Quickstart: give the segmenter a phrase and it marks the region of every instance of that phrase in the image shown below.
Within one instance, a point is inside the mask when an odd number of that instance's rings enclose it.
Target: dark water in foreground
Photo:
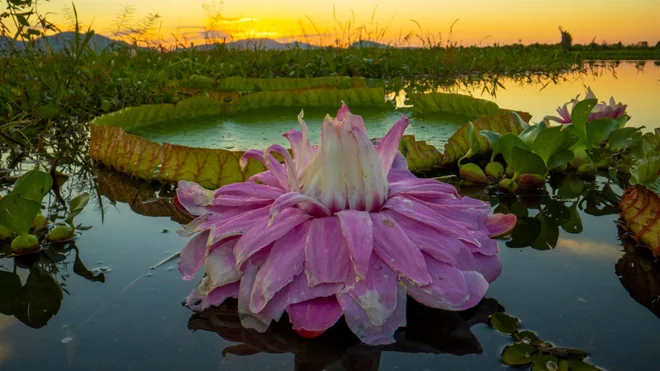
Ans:
[[[76,222],[93,226],[74,241],[81,261],[90,272],[75,266],[76,250],[61,253],[67,257],[53,267],[43,255],[40,266],[51,271],[66,291],[57,314],[38,330],[24,324],[42,325],[40,317],[22,318],[23,324],[13,317],[0,316],[0,370],[266,370],[402,370],[501,370],[500,352],[511,340],[486,324],[486,318],[499,304],[510,314],[521,318],[521,328],[535,331],[545,341],[590,352],[590,362],[610,370],[655,370],[655,354],[660,343],[660,322],[651,309],[635,301],[660,295],[660,270],[642,250],[623,251],[615,223],[616,205],[607,199],[621,190],[602,177],[581,187],[576,178],[559,179],[553,182],[559,196],[518,200],[491,200],[502,210],[513,210],[529,226],[514,233],[513,240],[500,242],[503,273],[491,286],[486,299],[478,308],[460,314],[409,307],[409,326],[396,345],[380,348],[361,347],[346,328],[337,328],[316,341],[304,341],[293,335],[284,323],[265,336],[241,329],[230,302],[221,309],[195,316],[180,303],[196,283],[180,281],[174,260],[153,270],[149,269],[179,250],[186,241],[173,233],[180,225],[169,217],[179,218],[172,206],[149,187],[108,171],[99,173],[99,189],[105,207],[103,215],[90,206]],[[0,272],[15,271],[24,283],[30,270],[17,267],[12,259],[0,259]],[[32,305],[48,307],[55,299],[38,291]],[[91,278],[103,270],[105,282],[92,282],[75,273]],[[578,233],[574,217],[578,216],[584,232],[570,235],[563,228]],[[487,199],[482,190],[466,190],[468,194]],[[543,231],[534,231],[530,219],[539,220]],[[512,248],[505,245],[531,244],[535,247]],[[555,249],[539,250],[556,243]]]
[[[265,336],[241,329],[232,303],[197,316],[180,304],[197,282],[181,282],[174,260],[150,269],[181,249],[186,241],[174,233],[183,220],[170,203],[171,189],[158,191],[150,186],[107,171],[99,171],[92,199],[98,194],[103,208],[93,201],[75,222],[92,228],[82,232],[74,244],[50,251],[36,262],[16,261],[0,252],[0,313],[15,305],[29,304],[20,317],[0,315],[0,371],[205,370],[504,370],[499,354],[512,339],[487,325],[487,316],[500,306],[521,320],[521,329],[536,331],[540,338],[561,347],[577,348],[590,353],[589,362],[608,370],[658,370],[656,355],[660,346],[660,264],[652,260],[645,250],[620,241],[616,197],[623,192],[616,182],[602,177],[586,185],[573,177],[552,179],[551,196],[510,200],[490,199],[497,211],[514,212],[522,221],[510,240],[500,242],[503,273],[490,287],[486,299],[475,309],[460,313],[433,311],[410,305],[408,327],[400,334],[396,345],[375,348],[359,345],[349,331],[340,326],[315,341],[305,341],[293,335],[286,324],[275,325]],[[612,85],[601,83],[598,93],[612,95],[628,103],[633,125],[644,124],[651,128],[650,116],[658,117],[649,94],[657,85],[659,67],[652,66],[645,79],[626,65]],[[515,97],[516,88],[500,94],[500,106],[530,110],[538,118],[541,105],[544,112],[578,93],[587,81],[575,81],[567,88],[551,87],[537,96],[538,105],[529,105]],[[490,198],[481,190],[464,190],[466,194],[486,200]],[[30,289],[20,299],[15,288],[21,284]],[[65,290],[61,298],[50,274]],[[620,88],[633,98],[625,99],[616,92]],[[555,95],[550,106],[542,95]],[[529,100],[532,94],[521,94]]]

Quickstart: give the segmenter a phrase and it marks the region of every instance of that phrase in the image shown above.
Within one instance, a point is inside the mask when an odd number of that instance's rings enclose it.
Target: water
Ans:
[[[521,329],[534,331],[544,341],[589,352],[590,362],[609,370],[655,370],[657,348],[660,344],[659,263],[654,263],[645,250],[621,242],[616,223],[616,204],[609,199],[623,192],[615,181],[600,177],[575,192],[575,179],[554,178],[551,183],[557,196],[511,200],[489,198],[481,189],[466,189],[462,192],[492,202],[495,209],[512,211],[532,225],[531,219],[539,220],[541,231],[528,235],[533,228],[519,228],[512,240],[500,242],[503,273],[490,287],[485,301],[472,311],[454,313],[409,307],[409,327],[396,345],[376,348],[361,346],[345,328],[335,328],[317,341],[305,341],[293,335],[283,323],[264,336],[240,329],[234,307],[229,302],[220,309],[196,315],[179,304],[198,281],[182,282],[171,258],[187,241],[173,233],[185,219],[170,203],[171,187],[160,188],[106,171],[96,171],[101,207],[90,204],[75,222],[92,228],[85,231],[70,245],[40,258],[40,269],[32,268],[34,277],[42,277],[39,288],[47,287],[48,270],[65,290],[61,299],[46,289],[31,297],[31,317],[0,316],[0,371],[27,370],[321,370],[501,370],[500,353],[512,340],[486,324],[486,316],[500,305],[510,314],[521,319]],[[660,68],[648,63],[643,74],[628,74],[634,66],[624,64],[617,69],[619,81],[609,81],[623,90],[594,84],[607,76],[597,77],[592,85],[596,93],[612,95],[628,104],[634,123],[653,125],[655,113],[651,98],[657,91]],[[497,94],[499,106],[525,109],[538,117],[581,90],[582,80],[536,92],[537,88],[508,86]],[[27,262],[0,257],[0,312],[18,296],[9,294],[9,277],[18,277],[24,285],[30,274]],[[572,220],[578,216],[583,231],[578,233]],[[514,91],[526,92],[515,100]],[[534,247],[508,247],[526,244]],[[636,83],[637,88],[622,89]],[[157,269],[150,268],[164,261]]]

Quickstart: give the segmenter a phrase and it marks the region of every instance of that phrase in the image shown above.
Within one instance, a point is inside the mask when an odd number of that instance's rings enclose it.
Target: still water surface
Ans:
[[[345,329],[338,328],[315,342],[303,341],[278,327],[266,337],[242,330],[230,305],[218,311],[195,315],[179,303],[197,283],[180,281],[175,260],[150,269],[182,248],[186,241],[174,233],[182,220],[166,198],[172,190],[159,190],[108,171],[97,172],[99,194],[103,204],[103,214],[91,204],[75,222],[92,227],[75,240],[80,259],[94,278],[104,271],[104,283],[79,277],[75,250],[63,251],[64,261],[49,265],[47,256],[41,257],[41,266],[50,270],[65,290],[59,311],[38,330],[22,322],[36,324],[39,319],[18,319],[0,314],[0,370],[295,370],[501,370],[500,353],[511,340],[485,324],[485,317],[499,305],[522,321],[521,328],[535,331],[541,338],[558,346],[578,348],[590,353],[589,361],[608,370],[657,370],[657,351],[660,344],[660,308],[655,301],[660,294],[660,267],[643,251],[630,246],[625,251],[616,228],[616,205],[603,201],[602,191],[607,183],[616,194],[623,193],[615,183],[602,177],[587,186],[562,188],[566,180],[554,182],[559,194],[552,199],[512,201],[492,199],[493,205],[544,221],[544,241],[532,240],[535,247],[513,248],[512,240],[500,242],[503,273],[490,287],[487,298],[477,309],[460,314],[409,308],[415,314],[397,345],[381,348],[361,347]],[[629,104],[632,123],[653,126],[659,88],[660,68],[648,62],[643,73],[637,73],[634,66],[625,64],[617,68],[618,81],[605,76],[574,81],[546,88],[509,86],[497,94],[499,106],[528,110],[537,118],[552,111],[557,104],[580,92],[582,84],[590,84],[601,98],[612,96]],[[560,227],[565,220],[550,222],[544,216],[551,210],[575,207],[584,231],[572,234]],[[0,258],[0,278],[16,273],[24,284],[30,272],[9,258]],[[479,190],[469,193],[487,200],[487,195]],[[539,250],[550,241],[553,249]],[[0,300],[8,300],[0,286]]]

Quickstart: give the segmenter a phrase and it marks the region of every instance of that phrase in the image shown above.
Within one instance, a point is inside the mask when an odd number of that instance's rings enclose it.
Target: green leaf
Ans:
[[[50,318],[59,311],[63,297],[63,293],[61,288],[52,275],[38,265],[33,265],[25,284],[17,298],[17,306],[14,315],[16,318],[28,326],[34,328],[40,328],[46,325]]]
[[[0,200],[0,224],[8,228],[17,234],[21,234],[29,232],[32,222],[37,214],[41,211],[41,203],[30,200],[10,193]]]
[[[530,126],[529,123],[522,119],[518,113],[514,111],[512,114],[513,118],[517,125],[519,125],[522,130],[524,130],[528,128]]]
[[[585,99],[585,100],[578,102],[573,108],[571,112],[571,117],[572,125],[577,129],[579,138],[585,141],[586,137],[586,128],[588,117],[593,109],[597,103],[597,99]]]
[[[69,204],[69,214],[65,220],[66,223],[72,225],[73,221],[73,218],[77,216],[84,208],[88,204],[90,197],[89,193],[84,192],[71,200]]]
[[[526,330],[525,330],[514,333],[513,335],[517,341],[527,344],[529,344],[535,346],[539,346],[542,342],[538,337],[538,336],[535,332]]]
[[[565,359],[578,360],[582,360],[588,356],[588,354],[582,350],[570,348],[553,348],[548,351],[554,356]]]
[[[611,132],[608,138],[608,146],[610,150],[615,151],[622,150],[626,148],[631,147],[637,146],[641,144],[642,138],[641,128],[629,127],[618,129]]]
[[[569,208],[565,206],[563,202],[556,200],[550,199],[546,201],[546,202],[542,212],[547,219],[553,222],[558,225],[562,225],[570,220],[570,213]]]
[[[584,181],[578,177],[575,173],[568,173],[563,179],[557,189],[557,195],[564,198],[569,199],[579,197],[583,193],[585,186]]]
[[[532,371],[557,371],[558,369],[559,360],[555,357],[550,355],[539,355],[534,362],[532,369]]]
[[[493,156],[500,153],[499,142],[499,141],[501,137],[503,135],[497,132],[487,130],[483,130],[479,132],[482,136],[486,137],[490,144],[493,152]]]
[[[542,213],[540,213],[535,217],[541,222],[541,228],[540,232],[531,247],[537,250],[545,250],[554,249],[557,244],[559,236],[559,227],[555,223]]]
[[[500,138],[499,142],[499,146],[502,154],[508,166],[514,167],[513,162],[514,164],[512,150],[516,147],[528,150],[530,148],[516,135],[512,133],[507,133]]]
[[[528,344],[519,343],[510,345],[504,348],[502,355],[502,360],[505,365],[513,366],[518,365],[525,365],[534,362],[535,358],[539,353],[535,347]]]
[[[518,217],[517,222],[511,234],[511,240],[506,242],[506,246],[512,248],[521,248],[530,246],[537,240],[542,228],[541,222],[537,219],[529,217]]]
[[[570,219],[561,226],[563,230],[569,233],[574,234],[578,234],[582,233],[583,229],[581,218],[578,211],[578,203],[576,202],[568,208]]]
[[[50,191],[53,181],[50,175],[40,170],[30,170],[18,179],[14,186],[14,189],[9,193],[33,201],[40,203],[45,195]]]
[[[479,131],[473,126],[472,122],[468,122],[467,130],[468,138],[468,142],[470,146],[471,154],[474,155],[480,152],[481,148],[480,149],[479,136]]]
[[[547,164],[547,169],[550,170],[564,165],[568,163],[574,158],[574,154],[571,150],[563,149],[556,152],[548,159]]]
[[[547,127],[544,121],[542,121],[535,125],[527,127],[526,129],[521,132],[519,136],[525,143],[529,148],[534,148],[533,145],[535,141],[538,136],[542,131],[546,130]]]
[[[519,325],[520,321],[518,318],[514,317],[503,312],[496,312],[490,315],[490,324],[500,332],[504,334],[513,334],[517,329]]]
[[[511,152],[512,160],[512,166],[517,174],[545,174],[547,171],[546,165],[542,158],[532,152],[514,145]]]
[[[606,141],[611,133],[615,130],[619,128],[619,124],[614,120],[610,118],[604,118],[590,122],[586,127],[587,137],[591,146],[598,146],[601,142]]]
[[[537,135],[533,143],[532,148],[536,154],[537,154],[547,163],[552,156],[558,151],[566,148],[569,140],[569,134],[568,130],[562,130],[562,127],[552,127],[541,131]],[[552,166],[548,165],[548,168],[552,168],[557,166]]]
[[[636,161],[630,170],[631,177],[630,184],[638,184],[642,185],[660,195],[660,178],[658,174],[660,173],[660,156],[656,156],[649,158]]]
[[[47,105],[39,107],[35,109],[34,113],[36,117],[44,120],[48,120],[57,117],[60,112],[60,106],[52,103]]]

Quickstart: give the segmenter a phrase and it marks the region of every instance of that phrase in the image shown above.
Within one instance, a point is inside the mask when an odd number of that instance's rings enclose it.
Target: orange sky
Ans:
[[[657,25],[657,16],[660,12],[660,0],[409,0],[405,1],[385,0],[334,0],[327,2],[304,0],[251,0],[247,1],[227,0],[223,2],[210,0],[133,0],[126,3],[100,0],[79,0],[75,2],[82,22],[92,23],[97,32],[107,34],[123,5],[130,4],[135,8],[137,19],[156,12],[161,15],[160,36],[164,39],[172,39],[172,34],[185,35],[191,40],[200,39],[204,30],[214,30],[216,36],[230,36],[237,39],[249,37],[292,38],[300,40],[302,34],[323,34],[322,40],[327,44],[335,38],[328,35],[346,27],[350,21],[354,39],[359,26],[364,26],[363,35],[384,30],[383,41],[393,41],[412,31],[419,32],[418,26],[410,20],[415,20],[421,25],[424,34],[442,35],[443,40],[447,39],[450,26],[455,19],[460,18],[454,29],[453,39],[464,45],[519,42],[527,43],[540,42],[556,43],[559,38],[558,26],[563,26],[573,34],[576,43],[586,43],[592,40],[631,43],[645,40],[654,45],[660,38],[660,29]],[[70,0],[51,0],[40,5],[40,10],[58,13],[51,16],[59,24],[65,25],[61,10],[70,4]]]

